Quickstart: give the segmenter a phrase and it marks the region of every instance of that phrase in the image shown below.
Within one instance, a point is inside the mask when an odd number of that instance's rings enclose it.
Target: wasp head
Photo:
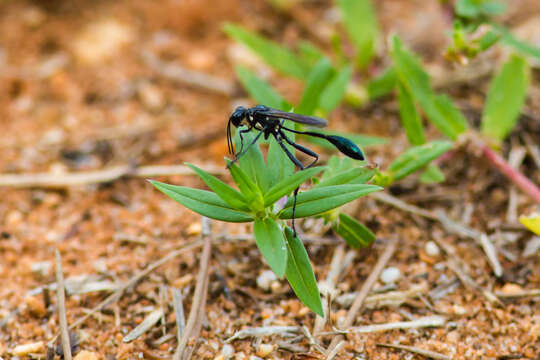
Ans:
[[[228,150],[230,154],[234,154],[234,147],[232,137],[231,128],[231,124],[237,127],[241,126],[243,121],[248,116],[248,112],[246,108],[242,106],[238,106],[231,115],[228,122],[227,129],[227,140]]]

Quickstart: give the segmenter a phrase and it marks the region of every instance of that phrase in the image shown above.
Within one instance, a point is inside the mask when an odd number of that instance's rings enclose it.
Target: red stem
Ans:
[[[537,185],[536,185],[528,179],[516,169],[512,167],[500,156],[487,145],[482,143],[481,149],[485,157],[497,168],[510,180],[519,188],[528,195],[532,198],[538,203],[540,203],[540,190]]]

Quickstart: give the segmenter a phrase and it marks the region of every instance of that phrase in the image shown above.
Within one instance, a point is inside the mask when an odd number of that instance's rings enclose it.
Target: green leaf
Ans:
[[[407,90],[412,95],[414,102],[418,103],[424,111],[428,119],[446,136],[453,140],[457,139],[458,135],[465,130],[460,126],[461,118],[457,118],[454,111],[451,117],[444,113],[444,108],[455,108],[447,97],[436,97],[430,86],[428,75],[421,65],[418,59],[409,52],[403,49],[401,41],[396,35],[393,39],[393,45],[392,54],[394,62],[394,66],[400,82]]]
[[[374,100],[387,95],[391,93],[397,84],[397,76],[394,67],[389,67],[381,74],[375,78],[370,80],[368,84],[367,89],[370,100]]]
[[[338,207],[375,191],[383,190],[380,186],[364,184],[347,184],[345,185],[317,187],[305,192],[298,194],[295,215],[296,218],[300,218],[320,214]],[[288,219],[292,218],[292,214],[293,198],[289,198],[280,216],[281,219]]]
[[[420,145],[426,142],[424,131],[420,116],[418,112],[411,96],[407,89],[404,88],[402,84],[398,84],[398,93],[399,107],[401,122],[405,130],[409,143],[413,145]]]
[[[505,4],[500,2],[487,0],[458,0],[455,7],[456,12],[459,16],[467,18],[478,18],[484,16],[492,16],[502,14],[506,8]]]
[[[540,48],[534,45],[521,40],[517,38],[509,31],[505,28],[497,24],[493,24],[494,28],[502,35],[502,41],[506,44],[512,47],[517,51],[524,55],[530,56],[535,58],[540,59]]]
[[[216,177],[190,163],[186,163],[206,184],[209,188],[213,190],[217,195],[233,208],[246,211],[250,209],[249,208],[243,195],[239,192],[222,181]]]
[[[283,234],[277,223],[272,218],[267,218],[263,219],[256,219],[254,223],[254,232],[256,244],[274,273],[279,277],[283,277],[284,276],[287,264],[287,251]]]
[[[246,46],[251,50],[265,62],[272,67],[281,73],[301,79],[307,78],[310,68],[305,62],[291,51],[275,42],[267,39],[253,32],[247,30],[240,26],[228,23],[224,27],[224,31],[231,37],[238,42]]]
[[[445,176],[444,175],[437,165],[433,164],[429,164],[419,177],[420,182],[427,184],[441,183],[445,180]]]
[[[522,107],[524,103],[529,80],[529,69],[525,59],[514,54],[502,67],[500,71],[493,80],[489,89],[486,102],[483,113],[481,129],[483,134],[497,141],[501,141],[511,132],[517,121]]]
[[[294,292],[303,303],[314,312],[324,318],[324,313],[320,296],[315,276],[307,253],[301,241],[298,237],[294,237],[291,229],[287,227],[285,230],[287,250],[288,254],[287,258],[286,277]]]
[[[335,228],[335,230],[347,243],[350,247],[357,249],[361,247],[366,247],[372,243],[376,238],[374,234],[365,226],[353,218],[343,213],[339,213],[339,221]]]
[[[360,68],[364,68],[370,61],[374,54],[374,49],[379,33],[376,13],[370,0],[339,0],[338,4],[341,10],[343,16],[344,24],[348,34],[356,47],[357,53],[357,62]]]
[[[301,101],[297,109],[295,109],[299,114],[312,115],[319,105],[319,101],[322,93],[332,74],[333,70],[331,63],[327,58],[322,58],[317,64],[309,75],[307,79]]]
[[[250,222],[254,218],[249,214],[232,208],[216,194],[212,192],[186,187],[167,184],[151,180],[148,181],[159,190],[171,198],[193,211],[210,218],[222,221],[231,222]]]
[[[305,62],[309,64],[312,67],[316,65],[321,59],[325,57],[325,54],[321,50],[310,43],[305,41],[299,42],[298,48],[299,54]]]
[[[243,86],[252,98],[256,100],[257,102],[280,110],[287,111],[291,109],[291,105],[278,93],[264,80],[260,78],[247,68],[242,66],[236,66],[236,74]]]
[[[465,117],[461,112],[454,104],[452,100],[445,94],[434,95],[435,104],[439,110],[440,114],[446,119],[446,123],[450,126],[455,134],[461,134],[466,131],[468,126],[467,121]]]
[[[412,147],[395,159],[393,163],[389,166],[388,170],[392,175],[393,180],[396,181],[401,179],[422,168],[447,151],[452,148],[452,143],[448,141],[434,141],[423,145]]]
[[[270,143],[267,158],[267,163],[268,173],[270,177],[269,187],[272,187],[279,182],[293,175],[295,166],[287,156],[277,141],[270,141]],[[286,143],[284,143],[285,147],[292,153],[295,151],[293,147]],[[295,136],[294,132],[287,135],[291,141],[295,141]],[[287,121],[285,121],[285,126],[287,126]]]
[[[314,176],[325,168],[320,166],[302,170],[297,172],[293,175],[289,177],[284,179],[276,184],[265,193],[264,198],[264,205],[269,206],[284,196],[289,194],[307,180]]]
[[[266,167],[262,153],[258,144],[250,145],[259,133],[255,131],[253,131],[243,134],[243,151],[249,146],[249,148],[244,155],[242,155],[238,161],[239,166],[262,191],[266,191],[269,186],[270,178],[267,167]],[[240,152],[241,147],[240,131],[245,127],[237,128],[234,139],[236,151]]]
[[[331,79],[326,87],[322,93],[320,97],[319,103],[319,107],[327,113],[335,109],[344,98],[347,86],[351,79],[352,75],[352,66],[349,65],[338,71],[336,75]]]
[[[358,167],[354,168],[349,168],[348,170],[342,171],[332,176],[324,178],[321,182],[314,187],[319,187],[332,186],[346,184],[361,184],[365,183],[371,179],[375,173],[375,170],[363,167]]]
[[[234,163],[228,162],[229,170],[235,182],[246,200],[246,203],[249,204],[250,208],[257,210],[261,210],[263,207],[263,197],[260,189],[246,173],[239,167]]]

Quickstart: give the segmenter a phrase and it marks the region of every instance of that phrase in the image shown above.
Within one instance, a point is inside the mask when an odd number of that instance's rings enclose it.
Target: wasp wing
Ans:
[[[326,120],[318,117],[302,115],[297,113],[287,112],[281,111],[276,109],[268,108],[269,109],[257,112],[262,115],[274,118],[291,120],[291,121],[316,127],[326,127],[328,123]]]

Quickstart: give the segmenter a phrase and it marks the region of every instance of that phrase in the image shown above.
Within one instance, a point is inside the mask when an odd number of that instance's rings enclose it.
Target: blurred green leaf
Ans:
[[[224,31],[231,37],[238,42],[246,46],[251,50],[265,62],[272,67],[281,73],[301,79],[306,79],[310,71],[310,67],[298,56],[288,49],[253,32],[247,30],[240,26],[228,23],[224,27]]]
[[[287,248],[287,258],[286,277],[294,292],[303,303],[314,312],[324,318],[324,313],[316,280],[308,255],[301,241],[298,237],[294,237],[291,229],[286,227],[285,231]]]
[[[340,8],[343,16],[344,24],[348,34],[356,47],[356,55],[358,66],[363,69],[370,61],[374,54],[374,49],[379,33],[377,17],[371,1],[369,0],[339,0],[338,5]]]
[[[254,224],[254,229],[255,241],[259,249],[275,274],[279,277],[284,277],[287,264],[287,250],[283,233],[276,222],[270,218],[266,218],[264,219],[255,219]]]
[[[258,144],[256,143],[250,146],[255,138],[260,133],[252,131],[243,134],[243,151],[247,151],[242,155],[238,161],[239,166],[262,191],[266,191],[269,187],[271,177],[266,166],[262,153]],[[236,128],[236,132],[234,138],[236,151],[239,152],[242,148],[240,134],[241,130],[245,129],[245,127]],[[239,189],[243,192],[241,188]]]
[[[365,183],[371,179],[375,175],[375,170],[363,167],[358,167],[354,168],[349,168],[345,170],[338,172],[333,175],[329,176],[323,176],[322,180],[314,187],[321,187],[338,185],[347,184],[361,184]]]
[[[401,122],[403,126],[410,144],[415,145],[420,145],[426,143],[422,121],[411,96],[407,89],[404,88],[402,84],[398,84],[398,93],[399,107]]]
[[[481,129],[483,134],[497,141],[501,141],[508,135],[515,125],[525,100],[529,79],[529,70],[528,65],[525,59],[514,54],[502,67],[500,71],[495,77],[492,82],[489,89],[483,113]]]
[[[375,100],[381,97],[385,96],[389,94],[393,91],[396,86],[397,82],[397,76],[394,67],[390,67],[384,70],[383,73],[369,81],[367,88],[370,100]]]
[[[257,76],[247,68],[242,66],[236,66],[236,73],[240,81],[251,97],[261,104],[284,111],[289,111],[292,107],[280,94],[275,91],[269,83]]]
[[[297,172],[293,175],[289,177],[284,179],[275,185],[267,191],[264,195],[264,202],[265,206],[269,206],[284,196],[289,194],[303,183],[320,172],[325,168],[320,166],[302,170]]]
[[[492,16],[502,14],[506,9],[505,4],[501,2],[489,0],[458,0],[455,6],[456,13],[461,17],[470,18],[475,18]]]
[[[453,140],[457,139],[458,135],[465,131],[462,127],[462,118],[456,117],[453,111],[450,117],[443,110],[455,108],[447,97],[435,96],[429,84],[429,77],[417,58],[403,48],[401,41],[396,35],[393,39],[393,45],[392,54],[396,71],[400,82],[412,96],[414,101],[418,103],[424,111],[429,120],[446,136]]]
[[[421,174],[419,178],[420,182],[421,182],[425,184],[431,184],[443,182],[445,180],[445,176],[444,175],[438,166],[434,164],[429,164],[426,168]]]
[[[465,117],[461,112],[455,105],[451,99],[445,94],[439,94],[434,96],[435,105],[436,105],[440,113],[446,119],[446,123],[451,127],[453,132],[458,135],[463,133],[467,130],[468,126],[467,121]]]
[[[299,106],[295,110],[297,113],[308,115],[313,115],[316,109],[318,108],[321,95],[325,88],[333,72],[334,71],[330,62],[327,58],[322,58],[317,64],[309,75],[307,79]]]
[[[186,163],[206,184],[209,188],[213,190],[218,196],[226,202],[233,208],[248,211],[249,209],[245,199],[242,194],[219,179],[214,176],[190,163]]]
[[[303,58],[302,59],[312,67],[314,67],[321,59],[325,58],[325,54],[318,48],[312,44],[306,41],[301,41],[298,46],[299,55]]]
[[[338,235],[344,239],[348,245],[355,249],[362,247],[366,247],[372,243],[376,238],[374,234],[366,227],[355,219],[343,213],[339,213],[339,221],[336,225],[334,229]]]
[[[352,74],[352,66],[348,65],[343,68],[337,72],[333,78],[329,81],[326,87],[320,96],[319,107],[327,113],[335,109],[343,99],[346,91],[347,86],[351,80]]]
[[[448,141],[434,141],[423,145],[415,146],[410,148],[393,161],[388,170],[393,180],[396,181],[401,179],[422,168],[447,151],[452,148],[452,143]]]
[[[215,193],[208,191],[186,187],[167,184],[151,180],[149,181],[152,185],[169,197],[193,211],[210,218],[222,221],[231,222],[248,222],[253,221],[253,217],[249,214],[232,208]]]
[[[513,47],[517,51],[523,55],[525,55],[540,59],[540,48],[517,38],[509,31],[505,27],[495,24],[491,24],[502,36],[502,41],[509,46]]]
[[[306,217],[319,214],[338,207],[344,204],[375,191],[383,190],[380,186],[364,184],[348,184],[333,186],[317,187],[297,195],[297,204],[295,212],[296,218]],[[292,216],[293,199],[291,197],[287,202],[280,216],[281,219],[290,219]]]

